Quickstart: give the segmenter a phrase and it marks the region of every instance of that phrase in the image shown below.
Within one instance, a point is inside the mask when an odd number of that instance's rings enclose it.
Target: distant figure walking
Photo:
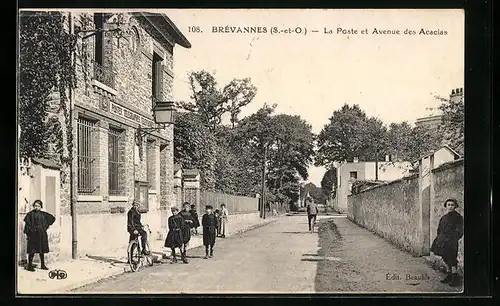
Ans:
[[[216,236],[216,231],[217,221],[216,217],[212,212],[213,207],[210,205],[206,205],[206,213],[202,216],[203,238],[203,243],[205,247],[205,255],[204,259],[213,257],[213,249],[215,244]]]
[[[198,235],[198,233],[197,229],[200,225],[199,218],[196,209],[196,205],[192,204],[191,203],[191,208],[190,212],[192,217],[193,222],[192,226],[195,235]]]
[[[431,250],[436,256],[441,256],[447,267],[447,276],[440,282],[447,283],[453,287],[459,285],[458,272],[457,273],[458,259],[458,244],[463,235],[463,217],[455,210],[458,206],[458,200],[451,198],[444,201],[444,206],[448,212],[440,219],[437,231],[437,235],[431,246]]]
[[[41,269],[48,270],[48,267],[45,265],[44,254],[49,252],[49,247],[47,229],[55,222],[55,218],[52,214],[42,211],[43,204],[41,200],[35,200],[33,203],[33,210],[27,213],[24,219],[25,225],[24,232],[27,236],[27,243],[28,263],[27,270],[32,272],[35,271],[33,264],[34,254],[39,253],[41,264]]]
[[[228,216],[229,212],[228,211],[225,205],[226,204],[221,204],[220,217],[220,233],[222,238],[225,238],[226,228],[227,230]]]
[[[317,215],[318,213],[318,209],[311,196],[310,198],[307,198],[307,202],[308,202],[306,210],[307,210],[308,220],[309,231],[311,231],[313,230],[314,222],[316,222]]]

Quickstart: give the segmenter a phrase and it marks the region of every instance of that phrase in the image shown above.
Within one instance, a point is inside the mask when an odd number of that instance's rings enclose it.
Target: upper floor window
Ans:
[[[152,70],[152,96],[160,101],[163,97],[162,96],[162,91],[163,91],[162,87],[163,79],[163,70],[162,66],[163,58],[155,52],[153,53]]]
[[[113,46],[106,46],[105,35],[105,18],[106,18],[104,13],[94,13],[94,26],[96,30],[94,38],[94,78],[101,83],[114,89],[114,75],[112,70],[111,59],[107,51]]]
[[[357,172],[355,171],[351,171],[350,174],[350,179],[357,179]]]
[[[104,32],[102,31],[104,28],[104,14],[102,13],[95,13],[94,16],[94,26],[96,30],[95,37],[94,54],[94,58],[95,62],[103,66],[104,62],[103,63],[104,55]]]

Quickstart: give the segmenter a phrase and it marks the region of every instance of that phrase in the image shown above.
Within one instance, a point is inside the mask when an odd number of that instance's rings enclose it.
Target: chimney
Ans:
[[[358,163],[358,157],[354,157],[353,161],[354,163]]]
[[[390,161],[390,156],[389,155],[385,155],[385,161],[388,162]]]

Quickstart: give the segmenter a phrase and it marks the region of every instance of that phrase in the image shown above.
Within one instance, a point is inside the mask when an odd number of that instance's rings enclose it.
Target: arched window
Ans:
[[[132,52],[136,53],[139,48],[140,41],[140,37],[138,29],[134,26],[131,31],[130,47],[132,51]]]

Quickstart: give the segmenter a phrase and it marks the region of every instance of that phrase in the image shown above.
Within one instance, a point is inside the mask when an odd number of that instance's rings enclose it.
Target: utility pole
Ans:
[[[375,181],[378,181],[378,156],[379,150],[377,147],[376,152],[375,167]]]
[[[76,260],[78,256],[77,247],[77,229],[76,194],[77,194],[76,185],[74,179],[74,162],[75,164],[73,150],[74,152],[74,137],[70,137],[72,144],[68,147],[71,149],[68,151],[70,162],[69,167],[70,173],[69,177],[70,183],[70,205],[72,224],[72,258]],[[69,88],[69,113],[71,128],[73,125],[74,94],[71,85]],[[70,34],[73,35],[74,33],[74,27],[73,18],[71,13],[69,13],[70,30]],[[73,50],[71,54],[71,59],[73,66],[75,63],[75,51]],[[72,127],[70,130],[73,135],[75,134]]]
[[[266,166],[267,154],[267,147],[265,144],[264,147],[263,158],[262,163],[263,161],[262,168],[263,170],[262,175],[262,196],[261,198],[262,200],[261,212],[261,216],[264,220],[266,215],[265,211],[266,207],[265,202],[266,204],[266,172],[267,164]]]

